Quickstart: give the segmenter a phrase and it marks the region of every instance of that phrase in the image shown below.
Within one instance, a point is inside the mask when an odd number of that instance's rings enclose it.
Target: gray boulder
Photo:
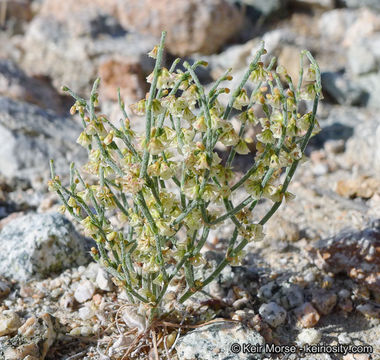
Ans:
[[[333,0],[290,0],[290,5],[296,6],[300,6],[312,8],[332,9],[336,8],[335,7],[335,1]]]
[[[7,59],[0,59],[0,95],[6,96],[18,100],[29,102],[44,108],[51,109],[62,114],[66,110],[67,114],[69,109],[64,109],[60,94],[48,83],[38,79],[30,77],[21,69],[18,66],[15,62]]]
[[[344,105],[362,105],[365,101],[365,91],[359,86],[351,81],[348,77],[343,74],[339,72],[323,72],[322,75],[322,86],[325,91],[338,103]]]
[[[176,348],[179,360],[201,359],[214,360],[262,359],[264,354],[264,339],[260,334],[253,330],[248,329],[242,324],[231,323],[231,322],[222,321],[200,327],[195,330],[188,333],[177,341]],[[249,344],[256,347],[258,351],[247,356],[247,351],[243,352],[243,344]],[[262,345],[262,351],[260,348]]]
[[[13,100],[0,96],[0,142],[2,145],[0,148],[0,173],[6,177],[12,178],[19,177],[33,180],[37,177],[47,180],[49,176],[49,159],[55,159],[57,170],[66,173],[70,160],[81,163],[86,157],[86,151],[77,144],[76,140],[81,131],[81,127],[71,118],[61,117],[54,113],[26,103]]]
[[[280,0],[237,0],[239,1],[230,0],[230,2],[235,2],[251,7],[261,15],[267,17],[268,17],[276,13],[277,15],[280,11],[284,11],[286,7],[288,1]]]
[[[90,246],[90,242],[77,233],[71,223],[62,214],[29,214],[15,219],[4,227],[0,233],[0,274],[4,276],[18,281],[25,282],[35,279],[41,279],[69,268],[86,264],[90,261],[90,256],[87,251]]]
[[[286,310],[275,302],[272,302],[268,303],[263,303],[259,309],[259,313],[265,322],[266,322],[271,326],[275,328],[279,326],[285,322],[287,314]]]
[[[366,105],[371,108],[378,109],[380,108],[379,96],[380,86],[380,71],[376,72],[364,75],[357,79],[358,84],[363,88],[366,93]]]
[[[157,38],[148,35],[144,36],[132,33],[121,34],[117,36],[106,34],[94,39],[85,36],[77,37],[63,23],[59,22],[48,16],[36,16],[32,21],[26,32],[24,39],[21,45],[25,55],[20,60],[21,66],[28,74],[48,76],[52,79],[53,86],[59,90],[63,84],[70,87],[77,93],[88,96],[93,82],[97,76],[99,67],[106,60],[115,56],[124,59],[138,59],[144,72],[151,73],[153,66],[153,59],[149,58],[147,54],[157,43]]]
[[[343,4],[348,7],[351,8],[367,7],[380,11],[380,2],[377,0],[343,0]]]
[[[330,140],[344,140],[345,146],[345,151],[337,159],[343,168],[355,168],[367,174],[371,174],[378,177],[380,172],[380,148],[378,145],[380,142],[380,117],[378,113],[375,109],[369,109],[345,106],[331,106],[326,109],[328,113],[326,117],[321,114],[320,124],[323,130],[312,141],[313,144],[320,142],[324,143]]]
[[[375,219],[362,231],[347,230],[341,232],[330,238],[320,240],[312,244],[308,254],[314,264],[324,271],[329,273],[338,274],[346,274],[357,283],[369,289],[373,290],[376,294],[380,294],[380,258],[375,251],[380,245],[380,219]],[[324,291],[314,294],[313,301],[320,313],[328,313],[336,303],[336,294],[331,292]],[[329,258],[324,260],[322,256],[329,253]]]
[[[345,154],[344,154],[347,166],[356,166],[365,171],[374,174],[378,179],[380,172],[380,117],[378,113],[374,111],[368,112],[362,112],[363,117],[367,120],[358,122],[354,128],[354,135],[347,141]]]
[[[360,43],[355,43],[349,48],[348,55],[348,60],[349,68],[352,74],[358,76],[369,73],[374,71],[378,68],[374,49],[368,45],[372,45],[365,41],[361,41]],[[378,43],[380,43],[380,35],[378,38]]]

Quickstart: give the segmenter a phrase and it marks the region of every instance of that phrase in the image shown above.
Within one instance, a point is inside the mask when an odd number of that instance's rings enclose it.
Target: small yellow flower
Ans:
[[[163,107],[158,99],[154,99],[152,103],[152,111],[155,116],[157,116],[165,112],[165,108]]]
[[[130,105],[131,110],[137,115],[140,116],[144,116],[146,111],[146,101],[147,100],[143,99],[141,100],[135,104]]]
[[[278,169],[280,166],[280,164],[278,156],[276,154],[272,154],[270,158],[269,167],[273,169]]]
[[[115,240],[116,236],[117,236],[117,232],[114,231],[110,233],[107,235],[107,241],[111,241]]]
[[[76,200],[72,197],[70,197],[68,201],[67,200],[68,205],[72,207],[76,207],[77,205],[77,204]]]
[[[168,236],[169,237],[174,235],[175,233],[175,231],[171,228],[169,224],[162,220],[158,220],[157,222],[156,220],[156,224],[159,231],[160,235],[164,236]]]
[[[158,51],[158,46],[156,45],[148,54],[148,56],[154,59],[158,58],[157,57]]]
[[[198,196],[199,189],[199,185],[197,184],[196,183],[194,179],[190,179],[184,183],[183,191],[186,197],[193,200],[194,199]]]
[[[207,159],[207,154],[204,152],[199,153],[201,154],[196,155],[196,157],[197,159],[195,164],[194,167],[196,170],[202,170],[209,169],[210,167],[210,166]]]
[[[310,125],[311,119],[311,113],[308,113],[304,115],[303,116],[298,118],[297,121],[297,127],[301,129],[303,131],[307,131]]]
[[[267,75],[267,73],[264,69],[262,64],[258,64],[258,65],[254,71],[251,74],[249,79],[253,82],[260,82],[265,80]]]
[[[84,232],[86,236],[92,236],[98,233],[98,229],[92,222],[90,217],[89,216],[87,217],[81,221],[81,223],[84,228]]]
[[[245,155],[249,153],[250,153],[250,151],[246,143],[243,139],[240,139],[238,143],[235,148],[235,150],[238,154]]]
[[[195,256],[190,258],[189,260],[194,267],[198,267],[202,265],[205,265],[207,262],[203,256],[199,253]]]
[[[159,138],[153,137],[149,142],[148,147],[148,151],[153,155],[157,155],[161,153],[161,152],[165,150],[165,146],[164,145]]]
[[[197,118],[193,125],[193,127],[197,130],[201,132],[206,132],[207,128],[206,121],[204,116],[201,116]]]
[[[239,141],[239,137],[238,135],[233,128],[224,133],[220,136],[219,140],[223,145],[228,146],[235,146]]]
[[[189,229],[190,230],[196,230],[200,228],[201,221],[202,217],[201,211],[198,209],[194,209],[184,220],[184,222]]]
[[[249,98],[245,89],[242,89],[240,93],[236,98],[234,102],[233,107],[238,110],[239,110],[243,109],[241,108],[248,105],[249,103]]]
[[[183,119],[187,121],[187,122],[191,124],[195,119],[196,118],[195,116],[192,112],[187,106],[183,111],[182,116]]]
[[[66,212],[66,208],[65,205],[61,205],[58,210],[59,213],[64,214]]]
[[[91,136],[89,135],[84,131],[80,133],[80,135],[76,141],[79,144],[84,147],[88,147],[92,142]]]
[[[167,89],[171,87],[172,87],[173,83],[172,77],[170,73],[167,68],[164,68],[160,69],[157,81],[157,88],[160,89]]]
[[[105,145],[110,145],[112,143],[114,134],[112,133],[114,132],[110,132],[104,139],[103,141]]]
[[[265,130],[261,132],[261,133],[257,135],[257,139],[263,143],[266,144],[270,144],[274,143],[275,139],[271,130],[269,129],[265,129]]]
[[[248,179],[244,184],[244,186],[248,194],[249,194],[255,199],[259,199],[261,196],[261,191],[262,193],[261,186],[261,185],[259,181],[255,181]]]
[[[237,253],[237,254],[233,256],[228,258],[229,263],[233,266],[237,266],[242,265],[242,261],[244,258],[246,254],[247,253],[243,250],[242,250]]]

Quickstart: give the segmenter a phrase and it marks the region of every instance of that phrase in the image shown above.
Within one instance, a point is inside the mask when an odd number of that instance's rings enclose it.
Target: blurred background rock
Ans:
[[[31,193],[40,193],[45,197],[49,158],[64,159],[58,162],[58,171],[66,173],[65,164],[72,160],[84,161],[86,154],[75,146],[74,142],[79,128],[77,119],[69,117],[68,110],[73,100],[61,93],[61,86],[66,85],[84,97],[88,97],[92,83],[96,77],[101,76],[100,96],[102,111],[116,121],[121,117],[117,103],[117,88],[120,87],[122,97],[128,106],[145,96],[147,89],[145,78],[152,70],[153,61],[146,55],[158,41],[161,31],[168,30],[165,59],[167,67],[178,55],[191,62],[204,57],[210,65],[198,74],[204,83],[210,83],[230,66],[235,79],[228,86],[233,87],[252,57],[261,39],[265,41],[267,50],[297,80],[299,67],[299,51],[309,49],[320,64],[325,99],[319,108],[319,117],[324,131],[313,140],[310,149],[312,156],[311,176],[322,176],[342,170],[354,175],[380,177],[380,118],[378,111],[380,103],[380,3],[376,0],[264,0],[14,0],[0,0],[0,137],[2,144],[0,151],[0,174],[9,192],[3,192],[3,217],[7,213],[5,209],[25,209],[24,190],[17,195],[20,206],[10,205],[7,195],[21,181],[23,190],[28,185]],[[133,127],[138,130],[144,127],[142,119],[133,118]],[[36,208],[38,201],[29,196],[30,207]],[[244,162],[235,166],[244,168]]]
[[[39,217],[29,221],[26,233],[35,231],[36,224],[45,224],[45,212],[55,212],[59,205],[56,195],[47,193],[46,181],[49,176],[49,158],[56,158],[57,172],[67,175],[69,161],[83,162],[88,155],[75,142],[80,130],[80,122],[68,112],[73,101],[61,92],[61,86],[66,85],[87,99],[95,77],[101,76],[100,94],[101,112],[109,115],[112,121],[118,121],[121,117],[116,100],[118,86],[126,104],[130,105],[145,96],[147,89],[145,78],[153,70],[153,60],[146,55],[157,43],[162,30],[168,31],[164,64],[167,68],[178,55],[191,62],[201,58],[209,61],[209,66],[199,72],[202,83],[211,83],[227,68],[232,67],[233,82],[227,85],[232,88],[238,82],[262,38],[270,55],[274,55],[293,77],[298,78],[300,50],[309,48],[321,67],[324,98],[319,107],[318,116],[322,130],[311,142],[308,148],[309,162],[299,168],[290,189],[297,196],[297,200],[281,207],[265,228],[266,240],[248,249],[246,264],[259,274],[261,285],[276,278],[287,288],[290,277],[309,279],[312,291],[317,282],[310,269],[321,268],[320,252],[333,255],[327,263],[329,273],[347,273],[343,278],[345,292],[355,294],[356,288],[371,284],[371,299],[380,303],[380,262],[356,257],[379,247],[380,179],[380,0],[16,0],[0,0],[0,230],[6,228],[0,241],[6,244],[13,240],[8,229],[18,229],[17,217],[36,213]],[[215,243],[221,246],[231,231],[228,226],[215,233]],[[236,158],[235,169],[241,170],[252,161],[252,154]],[[354,302],[359,312],[372,301],[358,297]],[[138,130],[144,127],[144,119],[132,118],[132,126]],[[357,269],[371,269],[372,277],[366,280]],[[344,305],[339,305],[350,313],[353,309],[351,301],[344,298]],[[378,341],[380,326],[372,329],[364,324]],[[300,312],[301,316],[311,305],[305,306],[301,293]],[[264,203],[255,208],[259,217],[268,204]],[[18,262],[19,254],[16,250],[8,257]],[[336,294],[343,285],[334,279]],[[356,231],[338,235],[347,227]],[[0,258],[0,270],[9,267]],[[346,256],[340,261],[336,261],[335,253]],[[58,226],[58,222],[50,221],[49,229]],[[335,235],[332,241],[316,242]],[[20,231],[19,241],[26,240]],[[344,316],[343,327],[349,323]],[[19,249],[27,246],[22,242]],[[278,301],[268,297],[267,301]]]

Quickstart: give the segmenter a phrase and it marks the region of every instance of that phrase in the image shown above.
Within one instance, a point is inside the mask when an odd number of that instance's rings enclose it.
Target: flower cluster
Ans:
[[[77,100],[71,109],[71,114],[79,113],[83,124],[83,131],[76,141],[88,150],[89,161],[81,170],[98,178],[96,184],[86,182],[72,163],[69,186],[63,186],[52,165],[52,178],[49,185],[60,197],[66,210],[83,225],[85,234],[93,238],[98,246],[91,251],[94,258],[102,264],[126,290],[131,302],[144,302],[155,311],[159,309],[169,287],[173,282],[185,284],[178,300],[183,302],[213,280],[227,264],[238,264],[244,255],[244,248],[249,242],[263,239],[263,227],[284,200],[294,197],[287,189],[298,164],[303,160],[305,148],[311,136],[320,130],[315,116],[321,92],[320,74],[318,66],[309,52],[301,52],[301,65],[306,56],[310,63],[305,80],[302,67],[297,87],[282,66],[274,70],[275,59],[265,66],[261,59],[266,52],[263,42],[238,87],[231,92],[227,87],[222,86],[232,79],[228,71],[219,78],[207,93],[196,75],[196,67],[207,66],[206,62],[184,63],[185,72],[178,69],[178,58],[169,69],[161,66],[165,32],[160,44],[149,54],[157,60],[154,70],[146,79],[151,85],[147,97],[130,107],[137,116],[146,116],[146,132],[137,137],[131,129],[129,117],[119,94],[119,104],[124,117],[119,128],[105,116],[97,112],[99,79],[94,84],[89,102],[78,96],[69,89],[63,88]],[[201,251],[208,238],[209,231],[226,221],[232,221],[235,228],[223,261],[206,279],[195,278],[194,267],[207,263]],[[236,154],[250,154],[253,147],[252,166],[242,177],[237,178],[233,165]],[[253,221],[252,212],[259,200],[264,198],[273,202],[271,209],[260,221]],[[313,111],[299,114],[300,102],[312,98],[314,102]],[[214,149],[219,142],[229,149],[228,158],[224,163]],[[253,142],[244,137],[246,126],[255,126],[257,134]],[[239,203],[235,203],[234,195],[238,189],[245,190],[247,196]],[[225,107],[219,100],[219,94],[230,94],[229,102]],[[230,123],[233,117],[241,123],[238,130]],[[117,223],[109,219],[117,215]]]

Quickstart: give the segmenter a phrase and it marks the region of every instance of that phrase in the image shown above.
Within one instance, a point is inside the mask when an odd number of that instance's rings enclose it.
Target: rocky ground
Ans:
[[[79,122],[68,113],[72,101],[61,93],[63,83],[88,98],[92,81],[99,75],[102,79],[100,90],[102,111],[118,119],[116,90],[119,86],[126,103],[131,104],[145,95],[145,79],[153,65],[146,54],[156,43],[162,29],[168,30],[166,63],[180,55],[190,61],[204,57],[210,64],[200,75],[204,83],[210,82],[231,66],[237,80],[261,39],[265,40],[267,50],[297,78],[299,50],[306,48],[314,54],[321,68],[324,99],[317,111],[322,131],[308,147],[309,161],[300,166],[290,189],[296,199],[282,206],[265,228],[266,238],[248,248],[243,267],[228,267],[207,290],[213,298],[201,297],[180,310],[186,314],[187,323],[210,323],[195,329],[167,324],[157,341],[165,357],[171,359],[244,359],[253,358],[373,360],[380,358],[380,8],[378,0],[264,0],[158,0],[65,0],[4,0],[0,5],[0,359],[127,359],[150,345],[141,340],[133,346],[138,331],[145,328],[144,322],[127,303],[125,293],[117,289],[108,275],[86,255],[91,244],[71,220],[57,214],[58,199],[47,191],[48,161],[54,157],[59,173],[67,173],[69,161],[84,162],[86,154],[74,143],[80,131]],[[277,354],[234,355],[227,346],[229,342],[288,344],[371,345],[373,354]],[[209,260],[217,259],[231,231],[229,224],[212,234],[206,249]],[[250,161],[250,155],[239,158],[236,166],[242,170]],[[264,203],[257,207],[257,217],[269,206]],[[142,129],[143,124],[136,119],[132,127]],[[143,358],[155,359],[154,350]]]

